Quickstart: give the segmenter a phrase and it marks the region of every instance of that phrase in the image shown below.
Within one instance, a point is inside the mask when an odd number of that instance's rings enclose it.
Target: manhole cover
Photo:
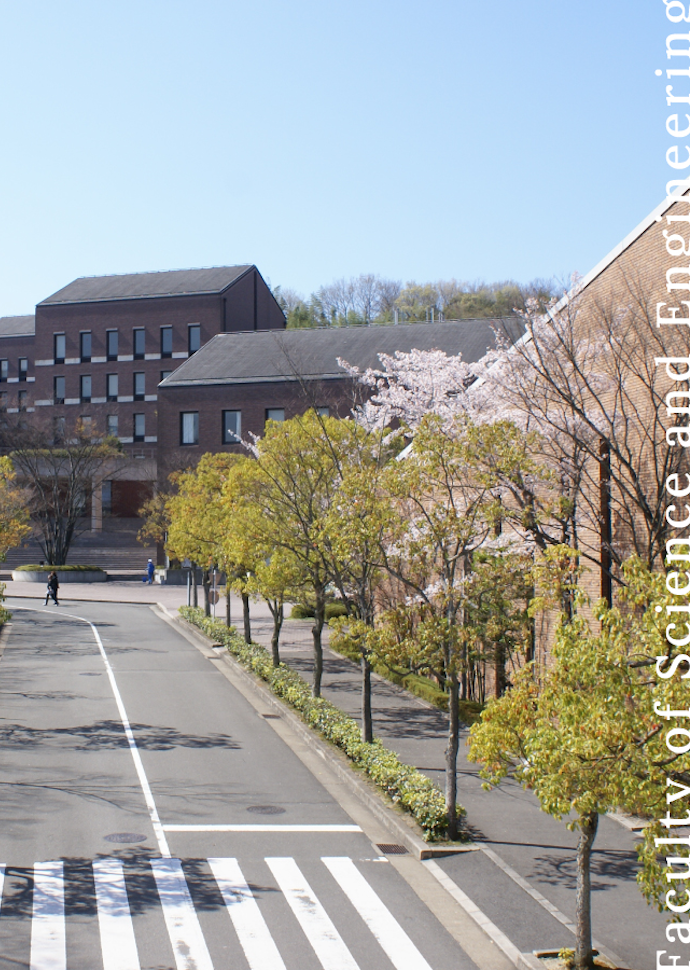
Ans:
[[[138,843],[146,841],[147,836],[142,834],[123,832],[119,833],[113,833],[104,837],[106,841],[113,843],[125,844],[128,843]]]
[[[397,844],[377,844],[377,847],[382,854],[407,854],[407,850],[404,846]]]
[[[258,805],[254,806],[251,806],[246,809],[247,812],[263,815],[276,815],[285,813],[285,809],[277,806],[269,805]]]

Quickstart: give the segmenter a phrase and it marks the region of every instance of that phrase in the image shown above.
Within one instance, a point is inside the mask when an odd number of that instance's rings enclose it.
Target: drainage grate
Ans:
[[[106,841],[113,843],[127,844],[128,843],[138,843],[146,841],[147,835],[125,832],[113,833],[104,837]]]
[[[382,854],[407,854],[408,850],[404,846],[397,844],[390,844],[385,843],[375,845]]]
[[[261,716],[265,719],[280,719],[281,717],[280,715],[272,713],[267,713],[269,714],[262,714]]]
[[[258,805],[254,806],[251,806],[246,809],[247,812],[263,815],[276,815],[285,813],[285,809],[277,806],[269,805]]]

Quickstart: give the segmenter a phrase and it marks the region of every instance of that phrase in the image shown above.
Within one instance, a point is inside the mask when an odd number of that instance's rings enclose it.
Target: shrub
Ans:
[[[67,571],[90,571],[103,572],[104,570],[100,567],[89,565],[47,565],[29,564],[16,567],[16,571],[50,572],[54,570]]]
[[[307,604],[299,603],[293,606],[290,615],[290,619],[308,619],[315,617],[315,608]],[[344,603],[338,601],[327,603],[325,607],[325,620],[328,621],[331,619],[347,615],[347,611]]]
[[[274,668],[270,652],[254,643],[248,645],[233,627],[229,628],[220,621],[205,616],[200,608],[181,607],[179,611],[182,616],[226,648],[241,664],[264,680],[275,694],[298,711],[306,723],[343,751],[353,763],[364,770],[380,789],[415,818],[423,831],[425,840],[429,841],[439,839],[445,835],[447,823],[444,796],[436,786],[416,769],[399,761],[398,757],[377,740],[371,743],[362,742],[359,725],[327,700],[313,697],[309,686],[299,675],[284,664]],[[464,809],[458,806],[458,815],[464,815]]]

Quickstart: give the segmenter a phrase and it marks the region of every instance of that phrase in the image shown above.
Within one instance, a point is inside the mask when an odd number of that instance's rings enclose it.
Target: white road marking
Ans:
[[[409,937],[355,865],[351,858],[343,857],[323,857],[322,860],[351,902],[397,970],[431,970],[430,966]]]
[[[66,953],[63,866],[62,862],[50,862],[36,863],[34,867],[33,916],[31,928],[31,943],[30,970],[66,970]]]
[[[245,954],[250,970],[285,970],[285,966],[256,901],[246,882],[236,859],[209,858],[208,862],[220,889],[234,927]]]
[[[156,882],[166,925],[175,956],[177,970],[213,970],[213,966],[194,907],[180,861],[176,859],[153,859],[150,863]]]
[[[103,660],[116,703],[140,785],[142,789],[151,822],[161,855],[169,859],[171,855],[156,806],[130,724],[124,704],[117,685],[115,677],[96,626],[91,621],[77,615],[55,610],[44,609],[38,610],[26,607],[13,607],[13,609],[44,613],[51,613],[58,616],[76,619],[89,625],[91,629]]]
[[[141,970],[125,883],[122,863],[115,859],[100,859],[93,862],[93,868],[103,963],[104,970]]]
[[[4,863],[0,863],[0,906],[2,899],[3,891],[6,866]]]
[[[354,833],[363,831],[359,826],[347,824],[343,825],[331,824],[314,825],[300,824],[250,824],[203,824],[199,825],[187,824],[165,824],[162,829],[166,832],[247,832],[251,833],[260,832],[277,832],[310,833],[327,832],[331,833],[340,832]]]
[[[267,863],[296,918],[325,970],[359,970],[358,966],[336,929],[293,859],[289,858],[265,858]]]

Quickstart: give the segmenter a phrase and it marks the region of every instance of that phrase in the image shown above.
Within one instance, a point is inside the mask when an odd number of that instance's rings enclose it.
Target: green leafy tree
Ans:
[[[548,667],[538,671],[530,663],[517,675],[513,689],[489,704],[470,734],[470,758],[483,764],[481,774],[492,787],[509,774],[535,793],[543,810],[577,830],[576,967],[592,968],[590,858],[600,815],[619,807],[638,814],[661,816],[666,810],[667,776],[682,786],[688,784],[689,755],[668,752],[656,710],[681,710],[687,706],[686,689],[679,679],[658,684],[647,673],[655,655],[667,654],[663,630],[666,623],[650,604],[664,605],[670,598],[663,591],[663,578],[650,575],[636,559],[625,565],[624,576],[627,587],[620,607],[610,609],[602,599],[595,608],[596,630],[578,610],[583,594],[572,584],[573,568],[568,551],[557,547],[547,554],[540,581],[550,592],[538,605],[554,605],[563,600],[564,588],[570,586],[574,610],[562,613]],[[656,840],[660,825],[650,826],[639,855],[643,864],[638,881],[647,898],[658,903],[668,889],[668,877],[659,861]]]
[[[247,536],[261,550],[280,550],[295,578],[295,587],[308,592],[314,604],[315,614],[312,630],[314,661],[313,696],[320,697],[323,666],[322,638],[328,591],[333,574],[330,548],[325,536],[326,517],[340,482],[338,451],[340,444],[349,434],[345,423],[332,418],[323,418],[311,409],[302,416],[283,422],[268,422],[264,436],[255,442],[253,461],[246,465],[244,477],[244,501],[254,507],[254,515],[246,520],[253,531]]]

